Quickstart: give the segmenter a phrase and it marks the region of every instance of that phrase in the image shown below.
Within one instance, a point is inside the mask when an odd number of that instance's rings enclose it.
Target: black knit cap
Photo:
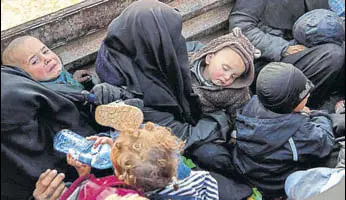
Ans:
[[[278,62],[273,62],[266,65],[260,72],[257,79],[256,88],[256,93],[261,103],[268,109],[276,113],[284,114],[291,113],[300,103],[312,90],[314,86],[310,80],[298,69],[291,64],[284,63]]]

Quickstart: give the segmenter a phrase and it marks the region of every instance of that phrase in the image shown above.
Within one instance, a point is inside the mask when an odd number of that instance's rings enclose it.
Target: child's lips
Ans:
[[[224,86],[225,84],[226,83],[222,80],[218,79],[217,82],[219,86]]]
[[[57,64],[52,65],[49,69],[49,72],[53,71],[57,66]]]

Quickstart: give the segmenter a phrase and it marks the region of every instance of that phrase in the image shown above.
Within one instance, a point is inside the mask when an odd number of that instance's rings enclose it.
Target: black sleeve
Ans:
[[[235,6],[230,15],[229,20],[229,27],[231,31],[235,27],[240,27],[243,33],[251,42],[257,49],[261,50],[261,56],[272,61],[280,61],[284,52],[286,52],[290,42],[278,36],[264,32],[260,27],[263,23],[260,18],[261,14],[265,10],[264,8],[265,2],[262,0],[240,0],[235,2]]]
[[[158,111],[151,108],[145,107],[143,111],[145,121],[151,121],[160,125],[163,126],[169,127],[176,136],[184,141],[185,141],[185,150],[188,150],[191,146],[195,147],[207,142],[213,141],[216,142],[227,142],[229,138],[227,133],[230,133],[229,119],[228,115],[224,112],[220,111],[213,113],[204,114],[202,118],[194,125],[185,122],[185,123],[175,120],[174,116],[171,113]]]

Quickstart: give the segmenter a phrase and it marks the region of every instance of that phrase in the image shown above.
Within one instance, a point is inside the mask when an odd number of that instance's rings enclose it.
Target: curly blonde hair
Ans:
[[[149,122],[144,125],[144,128],[132,131],[128,130],[120,133],[112,146],[111,157],[112,162],[116,171],[116,175],[127,184],[135,186],[144,190],[145,192],[150,191],[167,186],[176,175],[179,155],[183,149],[184,143],[174,135],[172,133],[168,128],[160,126],[155,126],[153,123]]]

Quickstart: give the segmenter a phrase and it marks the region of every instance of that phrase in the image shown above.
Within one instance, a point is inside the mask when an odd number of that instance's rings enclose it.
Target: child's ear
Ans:
[[[209,65],[210,63],[210,61],[214,55],[214,53],[210,53],[208,54],[207,54],[205,59],[205,63]]]

